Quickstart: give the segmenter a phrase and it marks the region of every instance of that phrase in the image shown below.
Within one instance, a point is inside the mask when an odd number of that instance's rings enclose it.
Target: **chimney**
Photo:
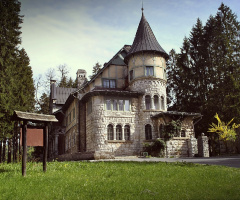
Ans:
[[[77,74],[78,88],[82,86],[85,82],[86,80],[87,82],[86,74],[87,76],[87,72],[83,69],[78,69],[77,73],[75,74]]]

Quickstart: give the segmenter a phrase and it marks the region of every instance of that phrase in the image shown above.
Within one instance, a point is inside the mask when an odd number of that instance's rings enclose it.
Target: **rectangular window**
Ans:
[[[109,100],[106,100],[106,108],[107,110],[111,110],[111,100],[107,99]]]
[[[130,111],[130,101],[129,100],[125,100],[125,111]]]
[[[124,101],[123,100],[119,100],[119,110],[122,111],[124,110]]]
[[[114,100],[113,101],[113,110],[117,111],[118,110],[118,106],[116,105],[118,105],[118,101],[116,99]]]
[[[154,74],[153,66],[146,66],[146,76],[153,76]]]
[[[105,99],[105,102],[106,110],[121,111],[129,111],[131,110],[130,105],[130,100],[128,99],[123,100],[123,99],[120,100],[116,98],[112,99]]]
[[[116,80],[110,80],[110,88],[116,88]]]
[[[116,80],[112,79],[103,79],[103,87],[106,88],[116,88]]]
[[[109,80],[107,79],[103,79],[103,87],[105,88],[109,88]]]

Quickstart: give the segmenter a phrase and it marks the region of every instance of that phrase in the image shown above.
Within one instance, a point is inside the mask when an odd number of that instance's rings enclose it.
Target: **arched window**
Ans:
[[[146,110],[150,110],[151,106],[151,99],[150,95],[146,95],[145,98],[145,102]]]
[[[186,133],[185,130],[181,130],[181,137],[186,137]]]
[[[159,110],[159,97],[156,95],[154,95],[154,104],[155,110]]]
[[[161,96],[161,110],[165,110],[165,105],[164,98],[165,97]]]
[[[107,128],[107,139],[109,140],[113,140],[114,139],[113,134],[113,125],[109,124]]]
[[[146,140],[151,140],[152,138],[152,128],[150,124],[147,124],[145,127],[145,136]]]
[[[116,140],[122,140],[122,129],[121,125],[117,125],[116,128]]]
[[[125,125],[124,130],[124,136],[125,140],[130,140],[130,126],[129,125]]]

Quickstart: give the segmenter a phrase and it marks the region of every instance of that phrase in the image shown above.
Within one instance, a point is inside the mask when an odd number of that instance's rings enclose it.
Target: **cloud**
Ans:
[[[25,14],[26,18],[25,18],[22,30],[22,38],[23,43],[22,44],[28,53],[31,63],[33,69],[34,75],[45,72],[47,68],[56,66],[65,63],[69,65],[72,69],[74,75],[78,68],[83,68],[87,69],[88,73],[91,73],[92,67],[98,60],[101,63],[108,62],[106,58],[110,59],[125,43],[124,41],[132,40],[132,38],[129,39],[129,30],[124,29],[120,27],[117,28],[108,24],[102,23],[88,11],[93,11],[100,9],[99,7],[94,8],[94,9],[80,5],[76,6],[67,6],[62,9],[57,10],[53,7],[45,6],[41,10],[34,8]],[[134,36],[134,28],[130,31]]]

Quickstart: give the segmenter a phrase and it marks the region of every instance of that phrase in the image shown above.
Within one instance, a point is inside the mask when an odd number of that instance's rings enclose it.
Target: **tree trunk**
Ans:
[[[5,162],[6,156],[6,139],[3,140],[3,144],[2,157],[2,162]]]
[[[12,140],[12,150],[13,152],[12,155],[13,153],[12,158],[13,162],[16,162],[16,140],[15,131],[14,129],[14,134]]]
[[[12,139],[8,139],[8,156],[7,163],[11,163],[11,159],[12,149]]]
[[[14,132],[12,144],[13,144],[13,162],[17,162],[17,158],[18,144],[18,126],[17,128],[18,123],[16,122],[15,121],[14,128]]]

